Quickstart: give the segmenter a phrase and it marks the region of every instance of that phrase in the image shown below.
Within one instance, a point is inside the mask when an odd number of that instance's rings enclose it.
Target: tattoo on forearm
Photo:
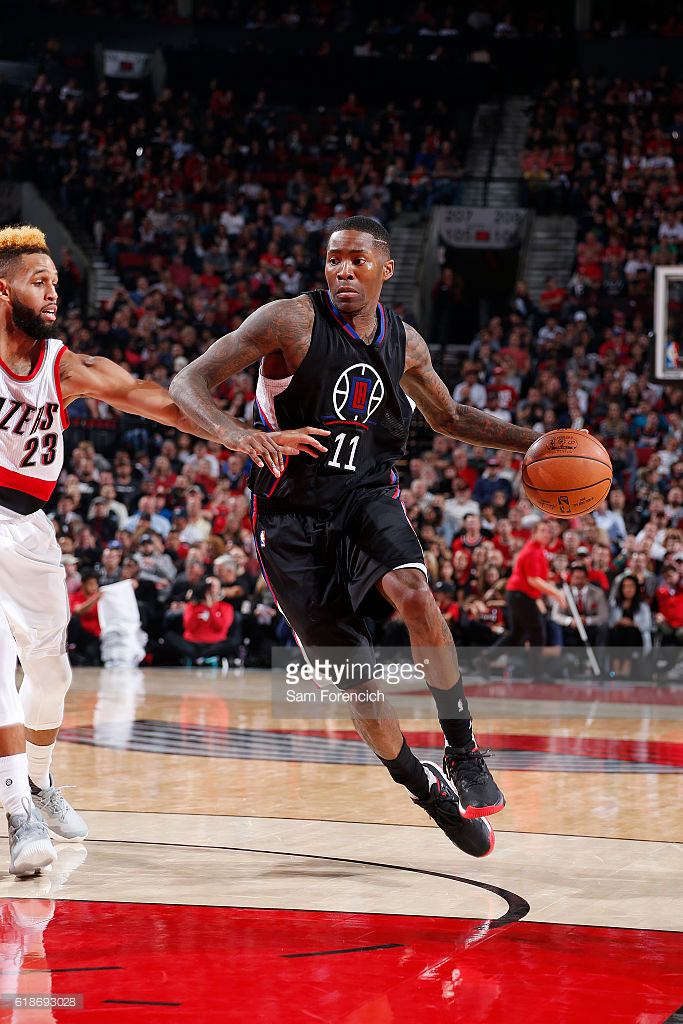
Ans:
[[[214,342],[204,354],[184,368],[171,383],[170,392],[175,401],[189,419],[216,434],[223,435],[232,428],[244,429],[245,423],[217,408],[211,393],[216,386],[271,352],[282,351],[295,366],[300,363],[309,345],[314,313],[310,300],[304,295],[296,298],[269,303],[255,311],[236,331]]]
[[[452,416],[446,421],[447,429],[442,432],[471,444],[522,452],[526,452],[529,447],[539,436],[535,431],[503,421],[496,417],[469,406],[453,403]]]

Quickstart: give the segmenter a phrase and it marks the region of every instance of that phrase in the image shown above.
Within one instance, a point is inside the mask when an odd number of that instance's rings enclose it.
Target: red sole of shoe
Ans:
[[[486,807],[470,807],[464,808],[459,803],[459,809],[462,816],[468,820],[485,817],[488,817],[504,809],[505,801],[503,803]]]
[[[480,855],[477,859],[482,859],[490,855],[493,851],[495,846],[496,840],[495,833],[492,827],[491,828],[490,843],[489,848],[484,854]]]

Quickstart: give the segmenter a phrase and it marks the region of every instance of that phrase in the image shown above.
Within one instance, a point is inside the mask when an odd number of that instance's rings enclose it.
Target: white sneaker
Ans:
[[[86,838],[88,834],[88,827],[84,820],[64,797],[60,789],[52,785],[40,790],[32,785],[32,798],[35,806],[51,833],[63,841],[80,841]]]
[[[19,876],[27,876],[36,874],[43,868],[53,864],[56,858],[56,852],[49,837],[46,826],[40,815],[25,797],[21,802],[25,812],[7,816],[10,857],[10,873]]]

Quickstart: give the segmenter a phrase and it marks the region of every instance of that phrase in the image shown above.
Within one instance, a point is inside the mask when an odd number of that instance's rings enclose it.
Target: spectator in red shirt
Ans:
[[[84,571],[82,575],[80,588],[69,595],[69,604],[72,616],[68,629],[68,642],[70,659],[74,665],[96,665],[100,663],[100,650],[99,639],[101,632],[97,606],[101,594],[97,573],[93,571]]]
[[[481,532],[481,521],[479,516],[473,513],[469,513],[463,518],[464,533],[456,538],[453,542],[452,547],[452,552],[463,551],[468,555],[471,562],[473,552],[483,543],[484,538]]]
[[[452,633],[455,632],[460,616],[460,608],[456,598],[456,588],[454,584],[449,582],[439,581],[433,585],[432,589],[438,606]]]
[[[588,578],[589,582],[593,583],[601,587],[605,593],[609,593],[610,587],[610,580],[608,574],[611,569],[611,555],[609,547],[601,544],[597,544],[593,547],[590,557],[590,565]]]
[[[203,265],[203,269],[200,277],[200,281],[203,287],[213,293],[217,290],[221,283],[221,278],[217,273],[213,264],[206,260]]]
[[[579,244],[577,248],[577,253],[579,273],[584,276],[596,281],[601,281],[603,269],[602,266],[604,251],[594,232],[590,231],[586,235],[585,241]]]
[[[155,459],[151,472],[151,476],[158,488],[162,488],[168,491],[172,490],[175,485],[177,475],[174,471],[168,456],[160,455]]]
[[[457,600],[461,601],[470,593],[472,584],[471,563],[470,556],[463,550],[454,553],[452,565],[454,574],[453,579],[456,589]]]
[[[537,604],[537,600],[544,594],[551,596],[563,609],[567,607],[564,593],[548,581],[549,571],[545,548],[550,539],[550,527],[546,521],[536,523],[531,536],[516,556],[511,576],[506,587],[510,630],[501,640],[508,645],[520,645],[527,641],[534,647],[542,647],[545,642],[546,631],[544,617]]]
[[[512,529],[508,518],[502,518],[497,521],[493,539],[493,543],[496,549],[502,553],[506,565],[511,563],[512,559]]]
[[[655,620],[661,633],[665,639],[679,645],[683,645],[683,589],[680,572],[674,564],[666,564],[662,569],[663,584],[656,589],[655,598],[657,610]]]
[[[496,366],[493,371],[493,376],[490,383],[487,387],[487,398],[489,402],[497,395],[500,408],[510,410],[515,406],[519,398],[517,391],[507,380],[505,368],[501,366]]]
[[[539,307],[542,312],[547,313],[559,313],[567,297],[567,292],[565,288],[560,287],[554,278],[547,278],[546,287],[539,297]]]
[[[228,638],[234,619],[234,610],[231,604],[220,599],[220,582],[213,577],[201,581],[193,587],[191,597],[183,611],[183,634],[169,632],[166,638],[167,644],[185,658],[188,664],[207,665],[217,665],[220,659],[234,657],[237,653],[237,640]]]
[[[465,449],[461,448],[454,451],[453,458],[453,464],[458,477],[462,478],[467,484],[471,491],[472,490],[479,476],[477,469],[469,464],[467,453]]]
[[[505,600],[503,590],[504,584],[497,566],[490,564],[483,570],[479,582],[479,593],[466,600],[463,610],[464,614],[463,632],[468,644],[483,646],[489,646],[505,632],[504,617]]]
[[[559,521],[553,519],[548,522],[550,533],[550,538],[545,547],[547,557],[550,563],[553,557],[558,554],[564,553],[564,546],[560,529]]]
[[[169,275],[174,285],[179,289],[184,290],[188,288],[192,274],[192,268],[184,263],[182,255],[178,253],[173,256],[169,271]]]
[[[522,526],[522,513],[518,506],[513,506],[508,513],[508,519],[510,523],[512,537],[526,542],[530,536],[530,530]]]

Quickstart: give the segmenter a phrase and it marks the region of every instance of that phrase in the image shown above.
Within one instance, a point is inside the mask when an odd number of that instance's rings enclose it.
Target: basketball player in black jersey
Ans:
[[[408,627],[414,656],[431,649],[425,672],[446,741],[443,767],[420,763],[407,744],[393,709],[385,699],[372,703],[373,682],[349,686],[354,727],[391,773],[457,846],[475,857],[491,853],[495,837],[487,818],[506,804],[477,746],[451,634],[429,588],[421,547],[402,507],[395,464],[404,454],[414,402],[435,431],[474,445],[525,452],[538,435],[470,407],[456,404],[431,364],[428,346],[418,332],[379,302],[382,285],[394,274],[388,232],[373,219],[352,217],[340,222],[328,241],[325,271],[328,289],[270,303],[253,312],[237,330],[219,340],[178,374],[169,389],[178,406],[231,449],[252,454],[255,439],[263,434],[310,424],[329,431],[326,454],[278,455],[276,466],[255,457],[250,480],[255,544],[264,577],[303,651],[328,647],[372,648],[364,617],[382,617],[395,608]],[[260,365],[253,428],[217,409],[210,390],[259,359]]]

